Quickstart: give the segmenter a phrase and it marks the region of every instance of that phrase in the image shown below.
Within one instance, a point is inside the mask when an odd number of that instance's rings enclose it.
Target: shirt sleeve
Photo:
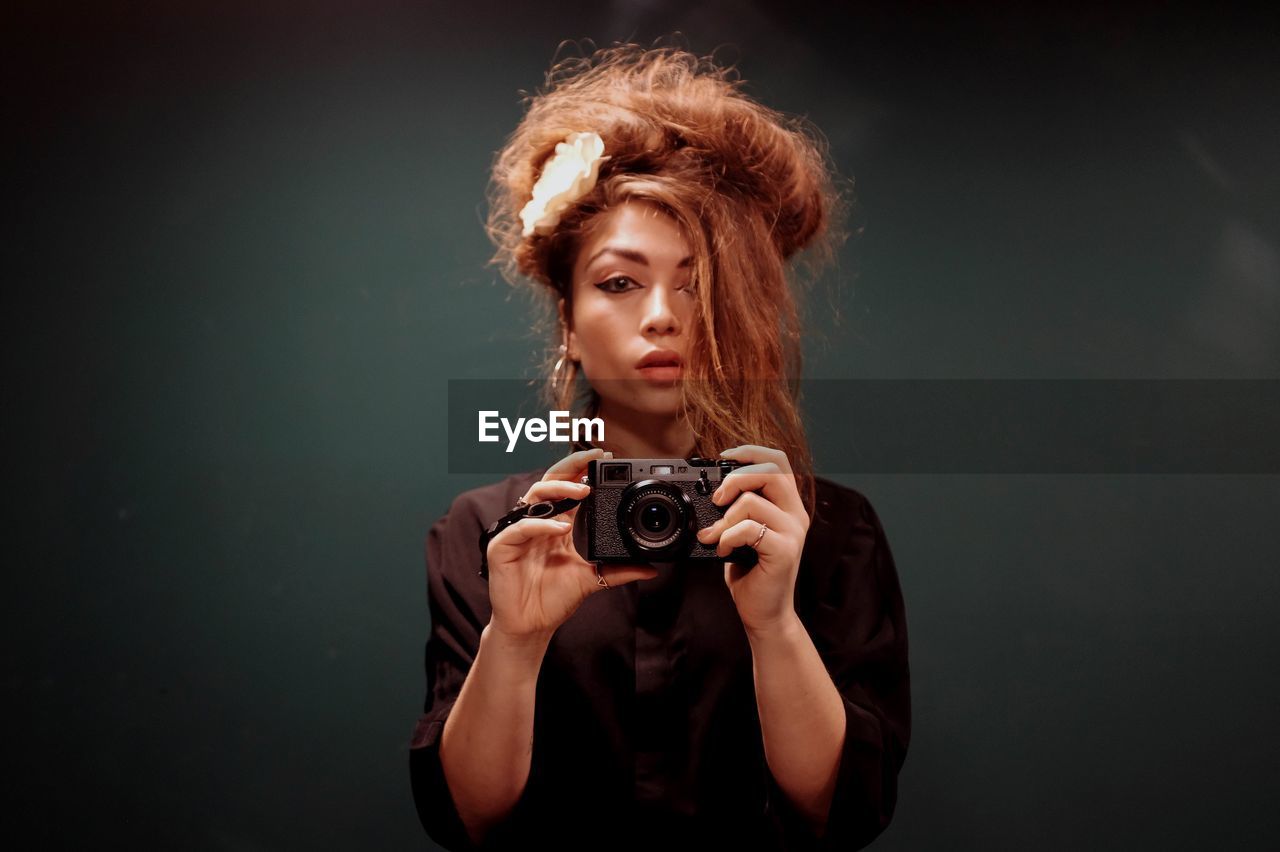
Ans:
[[[425,647],[426,696],[423,714],[415,725],[410,744],[410,772],[413,795],[419,818],[429,837],[450,851],[507,848],[511,829],[517,828],[527,804],[528,795],[521,798],[504,823],[491,829],[479,847],[471,841],[455,805],[444,774],[439,752],[443,729],[479,649],[480,636],[490,617],[487,587],[478,574],[480,561],[478,542],[482,527],[477,509],[465,495],[456,500],[448,513],[431,527],[426,540],[427,593],[431,628]]]
[[[782,848],[792,850],[857,850],[869,844],[890,824],[897,798],[897,777],[906,755],[910,732],[910,692],[905,607],[894,561],[880,521],[869,502],[862,495],[850,512],[851,531],[840,551],[817,556],[830,561],[830,572],[820,581],[816,598],[805,625],[843,700],[846,719],[846,734],[826,829],[819,839],[797,811],[766,767],[766,817]]]

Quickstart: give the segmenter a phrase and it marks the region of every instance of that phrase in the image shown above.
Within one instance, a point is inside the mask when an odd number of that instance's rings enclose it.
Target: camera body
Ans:
[[[599,459],[590,461],[583,481],[592,488],[580,511],[587,525],[588,560],[605,564],[638,564],[681,561],[714,562],[732,561],[743,566],[755,565],[758,555],[754,549],[742,545],[726,557],[717,556],[715,546],[707,546],[697,540],[696,533],[720,520],[729,506],[717,506],[710,498],[725,476],[743,463],[725,459]]]

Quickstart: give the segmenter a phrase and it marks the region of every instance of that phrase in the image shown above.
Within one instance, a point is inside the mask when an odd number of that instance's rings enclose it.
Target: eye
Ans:
[[[620,293],[636,288],[627,286],[618,287],[614,285],[623,284],[636,284],[629,277],[623,276],[615,276],[595,285],[598,288],[607,293]]]

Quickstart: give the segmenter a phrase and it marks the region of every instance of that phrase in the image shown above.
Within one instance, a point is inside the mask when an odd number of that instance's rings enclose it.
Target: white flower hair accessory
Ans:
[[[575,132],[568,135],[564,141],[557,144],[553,155],[549,157],[533,189],[531,200],[521,209],[520,216],[524,224],[523,236],[527,237],[534,233],[547,234],[553,231],[565,210],[595,186],[601,162],[610,158],[603,155],[604,143],[596,132]]]

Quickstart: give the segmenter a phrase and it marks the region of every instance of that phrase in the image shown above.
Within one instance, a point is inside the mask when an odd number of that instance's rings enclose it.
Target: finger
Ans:
[[[804,510],[794,475],[782,472],[752,472],[744,468],[725,476],[711,498],[713,503],[720,506],[728,505],[744,492],[759,491],[770,501],[789,513]]]
[[[530,503],[541,500],[585,496],[590,490],[589,486],[579,482],[568,480],[539,480],[530,486],[523,499]]]
[[[523,499],[527,503],[534,503],[545,500],[555,500],[568,497],[583,500],[590,492],[590,487],[582,483],[566,480],[541,480],[532,484]],[[577,506],[555,517],[567,517],[571,519],[576,517]]]
[[[488,551],[491,556],[495,551],[495,547],[499,550],[521,549],[529,543],[540,540],[552,540],[571,531],[573,527],[573,523],[554,519],[524,518],[504,529],[489,542]]]
[[[748,444],[726,450],[721,452],[721,457],[749,463],[764,462],[770,462],[776,464],[781,471],[787,473],[794,473],[785,452],[777,449]]]
[[[722,485],[731,478],[757,474],[771,474],[779,476],[783,475],[780,469],[777,465],[771,462],[747,465],[747,466],[736,468],[725,473],[721,480]],[[753,490],[748,487],[741,490]]]
[[[743,494],[729,507],[724,516],[712,524],[698,531],[697,536],[698,540],[707,545],[718,540],[726,530],[745,520],[752,520],[768,524],[771,529],[787,529],[791,521],[790,516],[779,507],[755,492],[748,492]]]
[[[781,469],[774,462],[759,462],[732,469],[725,474],[725,478],[732,476],[753,473],[761,473],[765,472],[774,473],[782,473]]]
[[[736,548],[740,546],[750,546],[756,542],[761,542],[758,551],[762,556],[766,549],[765,542],[768,538],[767,533],[762,540],[760,534],[763,526],[758,520],[746,519],[732,526],[722,534],[716,550],[717,556],[726,557]]]
[[[539,480],[530,486],[524,497],[525,503],[538,503],[542,500],[558,500],[562,498],[572,498],[576,500],[584,500],[591,492],[591,486],[566,480]],[[555,517],[571,523],[577,518],[577,510],[576,506],[559,514]]]
[[[595,459],[606,457],[606,452],[599,448],[571,453],[550,467],[544,475],[543,480],[578,480],[585,471],[588,462]]]

